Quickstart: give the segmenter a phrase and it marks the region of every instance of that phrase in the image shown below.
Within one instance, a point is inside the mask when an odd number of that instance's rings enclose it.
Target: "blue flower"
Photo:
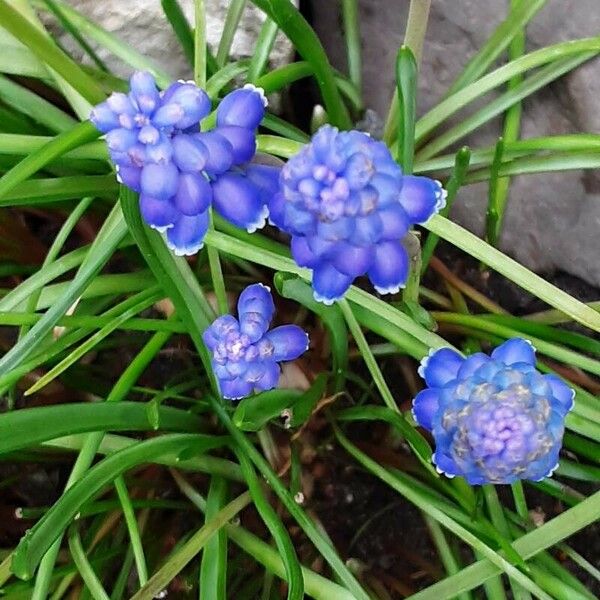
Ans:
[[[489,357],[481,352],[464,358],[453,350],[445,348],[434,351],[422,361],[419,370],[428,387],[416,396],[413,403],[413,414],[418,424],[432,432],[436,445],[433,460],[438,470],[450,477],[463,475],[470,484],[508,484],[522,478],[537,481],[551,475],[558,465],[566,415],[573,408],[574,392],[556,375],[544,375],[536,370],[535,348],[526,340],[514,337],[496,348]]]
[[[412,225],[425,222],[445,205],[445,193],[438,182],[425,177],[404,176],[385,145],[358,131],[341,132],[330,126],[323,126],[308,144],[283,167],[281,175],[281,192],[273,197],[269,207],[271,222],[292,236],[291,248],[294,259],[301,266],[312,269],[314,298],[328,304],[342,297],[355,278],[366,274],[379,293],[396,293],[404,284],[408,276],[409,262],[402,240]]]
[[[297,325],[285,325],[269,330],[275,309],[269,288],[261,284],[254,284],[247,287],[241,294],[238,301],[238,319],[230,315],[219,316],[203,334],[203,339],[212,356],[212,366],[223,396],[229,399],[238,399],[248,396],[254,392],[266,391],[277,387],[280,374],[279,362],[294,360],[305,352],[309,345],[308,335]]]
[[[168,247],[177,255],[194,255],[202,246],[209,222],[208,208],[212,205],[227,220],[252,232],[265,225],[268,214],[267,204],[277,189],[280,169],[274,167],[249,164],[256,154],[256,129],[264,116],[266,100],[261,89],[248,85],[227,95],[217,108],[217,127],[210,131],[200,132],[200,122],[211,111],[211,103],[206,93],[192,82],[178,81],[159,93],[153,76],[146,72],[135,72],[130,80],[130,94],[115,93],[92,110],[90,119],[101,132],[105,133],[111,159],[115,165],[119,181],[139,193],[140,211],[148,226],[164,233]]]

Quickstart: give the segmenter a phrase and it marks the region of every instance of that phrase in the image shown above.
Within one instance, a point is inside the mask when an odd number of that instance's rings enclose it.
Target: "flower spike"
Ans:
[[[356,277],[367,275],[380,294],[397,293],[408,277],[409,259],[402,240],[412,225],[424,222],[445,205],[445,192],[438,182],[425,177],[404,176],[385,145],[358,131],[342,132],[326,124],[281,170],[281,193],[272,195],[269,206],[270,222],[292,236],[292,254],[297,263],[313,270],[314,298],[329,305],[343,296]]]
[[[238,302],[238,319],[230,315],[219,316],[203,334],[203,339],[212,356],[212,365],[224,398],[235,400],[248,396],[254,392],[266,391],[275,388],[278,383],[280,372],[279,362],[295,360],[309,348],[309,336],[297,325],[284,325],[268,330],[275,311],[275,308],[269,288],[261,284],[254,284],[247,287],[240,296]]]
[[[266,99],[262,90],[253,86],[246,86],[225,96],[217,110],[217,128],[201,133],[199,122],[211,112],[211,101],[206,93],[192,82],[180,81],[173,83],[164,92],[160,92],[151,73],[139,71],[131,76],[129,94],[115,93],[91,111],[90,118],[99,131],[105,134],[111,160],[115,164],[118,181],[140,194],[140,211],[147,225],[165,234],[167,246],[177,255],[193,255],[202,247],[209,221],[208,210],[211,205],[227,220],[252,232],[264,226],[268,215],[268,203],[277,190],[280,169],[274,167],[249,164],[256,154],[256,130],[265,114]]]
[[[528,340],[513,338],[496,348],[490,356],[480,353],[464,358],[453,350],[446,348],[435,350],[422,360],[419,373],[425,380],[428,387],[419,393],[413,401],[413,415],[418,424],[431,432],[436,443],[433,460],[438,470],[450,477],[462,476],[472,485],[491,484],[508,484],[520,479],[540,480],[551,475],[558,465],[566,415],[573,407],[574,391],[555,375],[544,375],[536,370],[535,350]]]

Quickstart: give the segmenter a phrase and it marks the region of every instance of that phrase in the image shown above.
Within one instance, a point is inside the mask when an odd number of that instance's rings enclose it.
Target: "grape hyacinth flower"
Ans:
[[[282,168],[280,180],[281,192],[273,196],[269,207],[271,223],[292,236],[291,245],[292,254],[297,264],[313,270],[312,284],[316,300],[329,304],[342,297],[355,278],[366,274],[379,293],[395,293],[405,284],[408,275],[409,259],[402,240],[412,225],[425,222],[445,205],[445,192],[437,181],[424,177],[404,175],[385,145],[358,131],[340,132],[335,128],[327,125],[320,128],[309,143]]]
[[[247,287],[241,294],[238,301],[238,319],[230,315],[219,316],[203,334],[203,339],[212,356],[212,366],[224,398],[235,400],[248,396],[255,392],[266,391],[277,387],[280,374],[279,362],[295,360],[309,348],[309,336],[297,325],[285,325],[269,330],[275,309],[269,288],[261,284],[254,284]]]
[[[96,127],[105,134],[110,156],[116,167],[118,180],[140,194],[140,209],[145,222],[151,227],[165,233],[167,245],[176,255],[192,255],[200,249],[209,224],[209,208],[211,204],[227,220],[251,232],[265,225],[268,212],[267,203],[278,187],[279,169],[270,166],[249,164],[256,154],[256,130],[264,115],[266,103],[263,91],[250,85],[234,91],[223,99],[217,109],[217,122],[215,130],[200,132],[200,122],[211,111],[211,102],[206,93],[192,82],[176,81],[163,92],[158,91],[154,78],[148,72],[136,72],[130,78],[130,94],[115,93],[93,109],[90,118]]]
[[[432,432],[436,447],[433,459],[438,471],[450,477],[463,476],[471,484],[508,484],[520,479],[538,481],[551,475],[558,465],[566,415],[573,407],[575,392],[555,375],[544,375],[536,370],[535,350],[529,341],[514,337],[496,348],[489,356],[480,352],[464,358],[452,349],[444,348],[434,351],[422,361],[419,370],[428,387],[416,396],[413,403],[413,415],[419,425]]]

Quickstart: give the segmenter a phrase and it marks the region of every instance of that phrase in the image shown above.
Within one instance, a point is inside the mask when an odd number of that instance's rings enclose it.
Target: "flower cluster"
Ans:
[[[280,376],[279,362],[296,359],[308,349],[309,342],[307,334],[297,325],[285,325],[268,330],[275,310],[269,288],[260,284],[254,284],[246,288],[241,294],[238,301],[238,319],[230,315],[219,316],[203,334],[203,339],[212,356],[212,363],[223,397],[230,399],[239,399],[247,396],[254,392],[270,390],[276,387]]]
[[[558,465],[566,415],[573,407],[574,391],[554,375],[543,375],[536,370],[535,350],[529,341],[514,338],[497,347],[489,357],[481,352],[464,358],[449,348],[437,350],[422,361],[419,373],[425,380],[428,387],[414,398],[413,413],[418,424],[432,432],[436,445],[433,459],[439,471],[451,477],[457,475],[465,477],[470,484],[507,484],[519,479],[540,480],[550,475]]]
[[[211,112],[211,102],[206,93],[192,82],[175,82],[163,92],[158,91],[154,78],[148,72],[137,72],[130,78],[130,94],[115,93],[93,109],[89,119],[105,135],[111,158],[116,167],[119,181],[140,194],[140,210],[145,221],[152,227],[165,233],[168,246],[178,255],[192,255],[200,249],[209,223],[208,209],[211,204],[227,220],[251,232],[265,225],[267,214],[267,203],[278,187],[279,169],[269,166],[249,164],[256,152],[256,130],[264,115],[266,100],[261,90],[251,86],[233,91],[224,98],[217,109],[217,127],[210,131],[200,132],[200,122]]]
[[[291,248],[294,259],[300,265],[312,269],[314,298],[328,304],[342,297],[355,278],[366,273],[379,293],[396,293],[404,284],[408,275],[409,263],[407,253],[401,241],[412,225],[425,222],[445,205],[445,193],[439,182],[423,177],[404,175],[385,145],[358,131],[341,132],[330,126],[323,126],[307,145],[282,168],[280,192],[273,196],[269,208],[271,222],[292,236]]]

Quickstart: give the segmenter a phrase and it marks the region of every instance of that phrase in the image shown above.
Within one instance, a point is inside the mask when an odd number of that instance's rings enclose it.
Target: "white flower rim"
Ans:
[[[264,89],[253,84],[249,83],[248,83],[244,85],[242,89],[247,89],[255,92],[258,93],[264,106],[266,109],[269,103],[267,97],[266,97]]]

